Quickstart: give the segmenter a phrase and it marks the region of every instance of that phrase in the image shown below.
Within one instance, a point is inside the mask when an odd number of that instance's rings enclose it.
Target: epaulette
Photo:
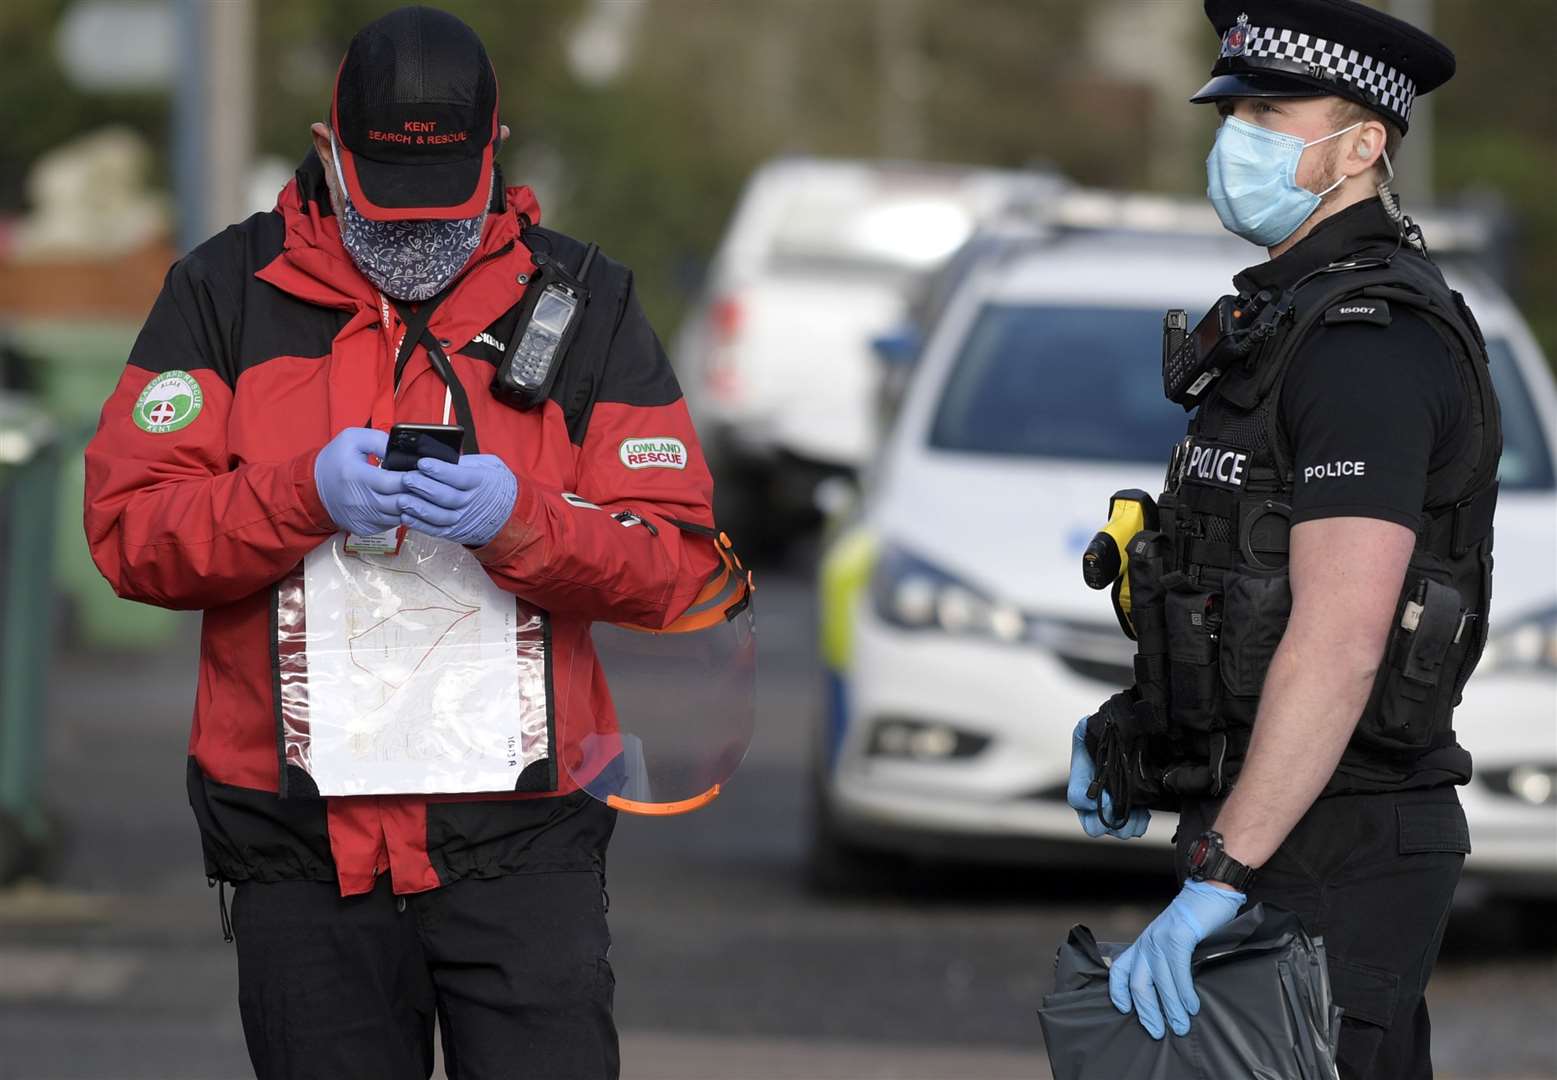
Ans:
[[[1325,325],[1360,323],[1382,326],[1389,326],[1391,322],[1391,313],[1387,302],[1381,299],[1362,297],[1357,297],[1340,301],[1326,309],[1322,320]]]

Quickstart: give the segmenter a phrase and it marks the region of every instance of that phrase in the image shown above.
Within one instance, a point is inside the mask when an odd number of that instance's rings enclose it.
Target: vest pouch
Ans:
[[[1133,808],[1144,807],[1156,810],[1178,810],[1177,797],[1162,786],[1158,772],[1151,764],[1163,757],[1163,739],[1155,733],[1155,713],[1133,688],[1112,695],[1088,718],[1085,739],[1086,749],[1095,766],[1095,787],[1089,790],[1089,798],[1100,798],[1103,791],[1108,793],[1117,820],[1104,819],[1108,827],[1121,827]]]
[[[1222,620],[1222,597],[1210,591],[1179,588],[1167,592],[1165,608],[1168,641],[1169,695],[1172,720],[1177,730],[1201,733],[1212,731],[1221,692],[1218,658]]]
[[[1137,695],[1152,719],[1145,727],[1153,734],[1165,734],[1168,727],[1169,681],[1167,663],[1166,591],[1163,584],[1168,543],[1161,532],[1143,529],[1126,544],[1129,556],[1127,566],[1131,592],[1131,619],[1136,632],[1137,653],[1134,662]]]
[[[1481,611],[1476,613],[1464,632],[1467,639],[1455,682],[1451,706],[1456,707],[1460,704],[1464,688],[1479,663],[1488,639],[1489,621],[1487,617],[1492,595],[1493,556],[1488,542],[1477,546],[1474,556],[1477,562],[1480,583]]]
[[[1267,670],[1286,628],[1291,608],[1290,582],[1287,573],[1260,575],[1231,572],[1224,576],[1223,628],[1219,659],[1221,680],[1226,693],[1234,697],[1256,699],[1261,692]]]
[[[1456,688],[1456,676],[1465,645],[1456,642],[1465,612],[1458,589],[1427,577],[1417,577],[1400,604],[1370,701],[1358,726],[1353,742],[1385,751],[1414,752],[1428,748],[1439,734],[1448,731]]]

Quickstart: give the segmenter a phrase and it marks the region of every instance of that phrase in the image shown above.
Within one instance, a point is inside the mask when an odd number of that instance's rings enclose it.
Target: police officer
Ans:
[[[1408,129],[1414,99],[1452,77],[1453,53],[1424,32],[1352,0],[1205,0],[1222,46],[1211,79],[1191,100],[1215,104],[1223,120],[1208,161],[1209,197],[1225,227],[1270,254],[1234,279],[1238,293],[1211,313],[1213,333],[1165,367],[1165,390],[1194,412],[1159,503],[1160,529],[1140,532],[1129,545],[1138,681],[1077,728],[1070,798],[1090,834],[1140,835],[1151,807],[1180,811],[1177,867],[1183,890],[1110,970],[1111,999],[1157,1038],[1187,1033],[1198,1005],[1188,963],[1195,945],[1254,901],[1291,908],[1327,946],[1334,999],[1344,1012],[1338,1060],[1342,1077],[1430,1077],[1429,1024],[1424,995],[1470,840],[1454,787],[1470,779],[1470,756],[1457,744],[1450,717],[1486,639],[1500,425],[1480,332],[1460,297],[1445,286],[1419,233],[1388,192],[1392,155]]]

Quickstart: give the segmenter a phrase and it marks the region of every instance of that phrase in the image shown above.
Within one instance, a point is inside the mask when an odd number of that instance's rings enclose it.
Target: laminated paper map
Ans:
[[[548,757],[544,624],[541,614],[495,586],[472,555],[461,546],[410,532],[398,555],[348,553],[342,533],[307,556],[300,576],[283,585],[278,603],[278,641],[282,682],[282,721],[287,761],[308,770],[321,794],[452,793],[513,790],[526,766]]]

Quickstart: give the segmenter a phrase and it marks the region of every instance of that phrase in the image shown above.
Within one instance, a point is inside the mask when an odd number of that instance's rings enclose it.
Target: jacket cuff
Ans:
[[[541,536],[541,530],[532,524],[542,510],[536,486],[520,478],[514,507],[505,523],[493,539],[483,546],[472,549],[475,556],[482,564],[491,566],[508,564],[521,550],[534,544]]]
[[[291,479],[296,498],[306,517],[308,526],[321,533],[332,533],[338,530],[319,496],[315,480],[315,465],[319,450],[312,450],[293,459],[291,470]]]

